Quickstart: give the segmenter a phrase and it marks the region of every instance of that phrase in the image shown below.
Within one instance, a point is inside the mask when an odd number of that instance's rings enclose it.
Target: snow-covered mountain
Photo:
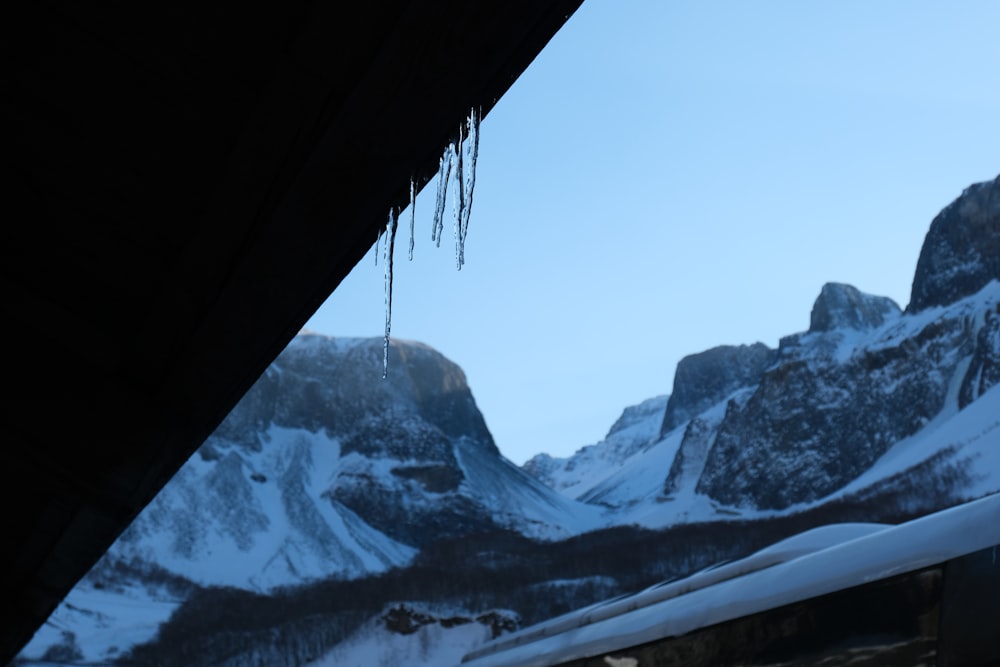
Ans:
[[[938,504],[947,496],[960,499],[1000,489],[1000,469],[995,450],[1000,449],[1000,398],[993,389],[1000,377],[1000,179],[971,186],[934,219],[918,261],[911,302],[905,313],[891,299],[866,294],[848,284],[824,284],[812,310],[809,330],[785,337],[774,351],[761,344],[718,347],[681,360],[658,434],[625,450],[613,436],[566,459],[535,457],[524,468],[552,487],[587,503],[599,503],[619,510],[617,521],[656,526],[723,516],[776,515],[834,500],[867,479],[866,495],[877,496],[882,483],[898,497],[907,478],[910,487],[895,502]],[[608,458],[617,460],[617,469],[608,474]],[[928,482],[940,487],[927,494]],[[646,433],[655,419],[647,417]]]
[[[392,655],[452,655],[434,642],[454,641],[467,648],[485,638],[482,623],[443,622],[447,609],[508,610],[506,619],[543,600],[562,603],[617,592],[634,566],[608,563],[632,555],[617,542],[652,545],[638,527],[697,537],[699,548],[649,570],[679,574],[741,548],[718,536],[734,520],[780,523],[768,536],[808,523],[815,516],[878,521],[914,515],[1000,490],[1000,179],[972,186],[934,219],[921,253],[908,308],[837,282],[823,286],[814,304],[808,330],[784,337],[776,350],[759,343],[717,347],[682,359],[671,392],[625,409],[604,440],[561,460],[541,453],[519,469],[498,452],[460,368],[423,343],[391,341],[387,379],[382,379],[382,339],[340,339],[304,332],[281,354],[216,431],[64,602],[21,655],[35,659],[112,660],[155,636],[168,616],[183,635],[197,611],[230,607],[228,594],[267,611],[244,614],[258,624],[210,643],[218,664],[255,664],[255,649],[236,655],[232,646],[250,646],[264,629],[297,648],[282,664],[344,664],[347,647],[376,641]],[[421,598],[392,598],[377,581],[409,582],[423,592],[427,576],[451,590],[450,574],[495,592],[448,607],[423,605]],[[328,583],[365,580],[367,593],[343,605],[366,603],[348,623],[314,600]],[[426,621],[418,632],[399,633],[385,620],[399,603]],[[305,608],[312,604],[320,610],[286,623],[274,609]],[[416,648],[386,632],[415,637],[425,645]],[[323,658],[335,635],[351,639]]]
[[[203,584],[226,585],[262,590],[330,576],[354,577],[406,564],[420,547],[449,537],[504,528],[535,537],[560,538],[596,526],[600,512],[551,491],[500,456],[460,368],[426,345],[398,340],[391,341],[387,379],[382,379],[383,343],[381,339],[340,339],[304,332],[281,354],[216,431],[113,547],[108,557],[150,563]]]
[[[925,508],[1000,490],[1000,396],[993,387],[1000,382],[1000,179],[971,186],[934,219],[919,258],[911,302],[905,312],[888,298],[869,295],[847,284],[825,284],[812,307],[809,331],[786,336],[774,351],[761,344],[719,347],[682,359],[658,434],[623,448],[613,435],[562,460],[539,456],[526,463],[524,468],[556,489],[585,502],[602,504],[617,510],[616,521],[658,526],[730,516],[767,516],[798,511],[843,497],[848,491],[874,498],[892,494],[894,502]]]
[[[901,314],[870,330],[838,329],[785,338],[773,364],[762,373],[756,384],[738,388],[708,409],[649,442],[624,459],[610,475],[602,466],[602,481],[576,497],[613,508],[618,521],[654,527],[737,516],[750,518],[798,512],[854,495],[926,510],[1000,490],[1000,385],[993,376],[1000,349],[1000,281],[994,280],[975,294],[950,305],[926,312]],[[589,478],[588,462],[599,459],[603,442],[560,462],[583,478]]]

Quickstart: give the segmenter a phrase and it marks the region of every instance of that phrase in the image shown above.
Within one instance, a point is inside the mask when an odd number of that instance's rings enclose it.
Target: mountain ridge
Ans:
[[[894,443],[913,436],[950,405],[961,410],[1000,380],[1000,320],[995,286],[1000,279],[1000,265],[988,254],[1000,240],[1000,179],[972,185],[935,217],[924,243],[913,281],[912,304],[903,310],[889,298],[867,294],[844,283],[826,283],[812,306],[809,330],[783,337],[776,351],[761,345],[721,346],[681,359],[658,438],[641,446],[660,450],[670,469],[660,493],[646,487],[629,497],[624,473],[604,476],[602,484],[587,489],[581,499],[620,506],[633,505],[655,496],[661,503],[682,493],[684,484],[695,482],[688,501],[735,510],[780,510],[815,501],[836,492],[872,466]],[[570,470],[581,476],[588,474],[586,460],[579,454],[563,459],[547,459],[540,478],[551,481],[555,470]],[[960,256],[955,239],[972,239],[969,259]],[[598,442],[586,456],[597,461],[608,444]],[[563,481],[555,489],[575,491],[573,485]],[[631,477],[648,476],[645,463]],[[537,460],[527,469],[539,472]]]

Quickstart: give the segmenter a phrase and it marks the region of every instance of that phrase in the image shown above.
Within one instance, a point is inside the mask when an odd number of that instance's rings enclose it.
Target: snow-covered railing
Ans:
[[[713,565],[682,580],[659,583],[633,595],[622,596],[569,613],[498,640],[468,654],[467,660],[502,651],[510,647],[529,643],[579,627],[605,620],[776,565],[813,552],[885,529],[886,524],[852,523],[819,527],[783,540],[740,560]]]
[[[746,558],[698,573],[684,580],[658,585],[631,596],[591,606],[497,640],[467,654],[462,663],[468,667],[543,667],[672,636],[843,589],[913,571],[1000,544],[1000,493],[895,526],[875,524],[842,524],[811,530],[773,545]]]

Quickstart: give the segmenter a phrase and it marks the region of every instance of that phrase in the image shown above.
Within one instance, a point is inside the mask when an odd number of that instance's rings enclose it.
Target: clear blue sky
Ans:
[[[671,391],[675,366],[682,357],[722,344],[763,343],[775,347],[780,337],[808,328],[810,309],[824,282],[846,282],[906,305],[920,246],[932,218],[968,185],[1000,175],[1000,1],[847,0],[825,1],[587,0],[482,123],[477,177],[464,268],[456,272],[450,218],[441,248],[430,243],[434,182],[417,197],[415,259],[407,262],[408,212],[404,212],[396,251],[392,335],[430,344],[464,368],[478,404],[502,452],[517,464],[542,451],[562,457],[601,439],[625,406]],[[382,265],[369,253],[307,325],[312,330],[335,336],[381,336],[384,325]]]

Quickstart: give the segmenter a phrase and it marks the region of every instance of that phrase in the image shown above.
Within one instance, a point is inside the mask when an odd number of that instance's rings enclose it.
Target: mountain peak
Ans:
[[[663,415],[669,396],[663,395],[647,399],[636,405],[629,406],[624,409],[621,415],[611,427],[605,437],[606,439],[612,436],[647,420],[651,417]]]
[[[841,328],[848,328],[858,330],[868,330],[876,328],[882,324],[890,317],[901,313],[900,307],[890,298],[866,294],[851,285],[831,282],[824,285],[812,308],[809,332],[823,332]]]
[[[499,454],[460,367],[427,344],[397,339],[390,340],[387,378],[382,378],[383,338],[338,338],[308,333],[297,336],[240,402],[218,429],[217,434],[236,442],[253,443],[269,423],[316,432],[322,430],[332,435],[349,435],[361,425],[388,419],[417,418],[449,438],[468,437],[492,453]]]
[[[935,217],[924,240],[912,285],[911,299],[906,311],[917,312],[930,307],[950,304],[962,298],[976,293],[993,279],[1000,280],[1000,176],[993,180],[975,184],[965,189],[962,194]]]

